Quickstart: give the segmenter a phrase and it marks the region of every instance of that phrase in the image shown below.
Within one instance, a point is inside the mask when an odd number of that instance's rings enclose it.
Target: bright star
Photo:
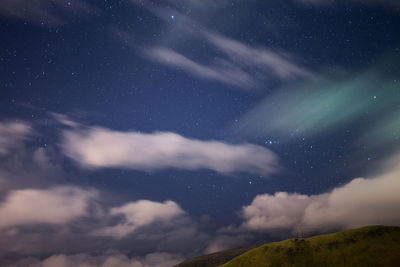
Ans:
[[[170,16],[172,20],[173,19],[176,17],[173,15]]]

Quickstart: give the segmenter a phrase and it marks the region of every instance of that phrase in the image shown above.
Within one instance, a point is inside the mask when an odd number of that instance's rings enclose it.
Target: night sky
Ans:
[[[296,236],[300,232],[306,236],[374,224],[400,225],[400,72],[400,4],[395,0],[286,0],[282,1],[230,0],[171,0],[157,1],[135,0],[106,1],[64,0],[3,0],[0,6],[0,266],[77,266],[84,263],[94,266],[171,266],[186,258],[239,246],[262,243]]]

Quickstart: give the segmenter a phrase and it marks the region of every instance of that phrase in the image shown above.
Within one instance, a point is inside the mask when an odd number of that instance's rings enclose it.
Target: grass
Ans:
[[[237,267],[241,266],[245,267],[292,266],[384,266],[400,266],[400,227],[372,226],[330,234],[322,235],[304,239],[291,239],[279,242],[269,243],[250,250],[219,266],[224,267]]]

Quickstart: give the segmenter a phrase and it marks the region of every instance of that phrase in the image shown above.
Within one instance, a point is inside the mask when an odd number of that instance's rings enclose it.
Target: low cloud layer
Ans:
[[[38,190],[32,189],[15,190],[10,192],[2,203],[0,203],[0,228],[11,226],[31,224],[41,223],[52,224],[64,224],[74,219],[88,214],[89,201],[96,197],[97,193],[93,191],[86,190],[71,186],[60,186],[49,189]]]
[[[180,208],[178,204],[172,201],[166,201],[162,203],[145,200],[139,200],[139,201],[128,203],[120,207],[112,208],[109,213],[112,216],[119,215],[123,215],[124,217],[123,221],[116,225],[99,229],[93,232],[94,235],[105,236],[109,236],[117,238],[122,238],[135,231],[137,228],[158,222],[161,223],[167,223],[177,217],[186,213]]]
[[[123,168],[148,171],[172,168],[191,170],[206,168],[225,174],[240,172],[246,172],[267,175],[277,170],[277,159],[273,152],[261,146],[246,143],[242,144],[229,144],[217,141],[204,141],[186,138],[180,135],[169,132],[157,132],[150,134],[135,132],[121,132],[99,127],[92,127],[88,128],[68,130],[64,131],[62,143],[63,153],[84,167],[93,168],[109,167],[114,168]]]
[[[21,267],[68,267],[72,266],[83,267],[169,267],[175,265],[183,260],[181,256],[167,253],[151,253],[141,257],[130,258],[123,254],[108,255],[100,256],[94,256],[86,254],[66,255],[62,254],[50,256],[42,261],[31,258],[18,261],[12,266]]]
[[[400,225],[400,214],[397,209],[400,205],[400,197],[399,193],[400,187],[400,168],[397,163],[397,166],[389,171],[372,179],[360,178],[356,178],[346,185],[339,187],[328,193],[316,195],[304,195],[293,193],[280,192],[273,195],[266,194],[257,196],[249,206],[242,207],[242,215],[245,220],[242,227],[246,229],[270,232],[282,230],[295,232],[300,230],[307,233],[320,232],[353,228],[369,225]]]

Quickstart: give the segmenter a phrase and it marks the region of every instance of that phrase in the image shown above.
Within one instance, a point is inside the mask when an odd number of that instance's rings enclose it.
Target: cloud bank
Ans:
[[[246,143],[242,144],[229,144],[217,141],[204,141],[186,138],[180,135],[169,132],[158,132],[147,134],[136,132],[121,132],[99,127],[90,127],[83,129],[64,130],[61,146],[65,155],[74,160],[83,167],[94,168],[108,167],[117,168],[123,168],[148,171],[172,168],[191,170],[206,168],[225,174],[229,174],[237,172],[246,172],[267,175],[275,171],[278,166],[277,159],[273,152],[261,146]]]
[[[68,267],[72,266],[83,267],[168,267],[176,265],[184,259],[179,255],[157,252],[159,253],[151,253],[141,257],[136,257],[130,258],[123,254],[119,254],[99,256],[94,256],[87,254],[65,255],[63,254],[53,255],[41,261],[36,259],[31,258],[21,260],[13,264],[13,266],[20,267]]]
[[[398,164],[393,169],[381,175],[371,179],[361,178],[356,178],[346,185],[339,187],[328,193],[316,195],[305,195],[293,193],[280,192],[273,195],[266,194],[255,197],[252,203],[248,206],[243,207],[242,211],[242,215],[245,220],[242,227],[246,229],[270,232],[282,230],[295,232],[301,230],[306,233],[310,233],[332,231],[359,227],[367,225],[400,225],[400,214],[397,209],[400,205],[400,168]]]

